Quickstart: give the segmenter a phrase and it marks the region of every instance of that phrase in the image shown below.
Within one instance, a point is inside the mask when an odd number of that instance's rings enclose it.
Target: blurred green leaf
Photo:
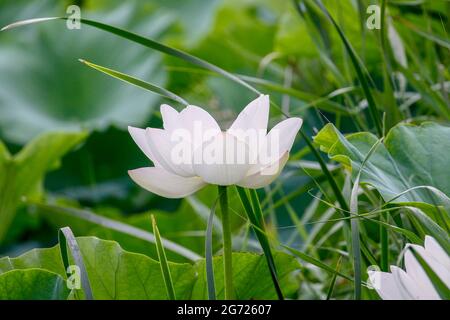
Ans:
[[[112,299],[116,300],[131,299],[162,299],[166,298],[166,290],[159,263],[143,255],[133,253],[124,251],[117,243],[93,238],[77,238],[79,243],[83,257],[85,261],[89,278],[95,299]],[[181,299],[189,297],[190,291],[194,277],[194,273],[190,264],[177,264],[171,263],[171,273],[177,295]]]
[[[263,251],[266,258],[267,265],[270,272],[273,283],[279,300],[283,300],[284,298],[278,279],[278,276],[269,240],[266,233],[266,228],[264,223],[263,216],[260,203],[259,198],[255,190],[247,190],[240,187],[236,187],[246,213]]]
[[[336,274],[343,278],[348,280],[352,282],[354,281],[352,278],[340,272],[325,264],[319,260],[293,248],[287,247],[289,246],[284,246],[284,249],[285,248],[294,255],[299,257],[300,259],[317,267],[325,271],[334,275]]]
[[[59,275],[55,273],[40,269],[27,269],[23,270],[14,270],[0,275],[0,300],[66,300],[69,296],[70,292],[67,288],[65,280]]]
[[[314,45],[305,21],[299,19],[293,7],[280,17],[280,22],[279,22],[275,40],[275,50],[286,56],[293,55],[300,55],[304,58],[314,58],[317,53],[317,49]],[[302,45],[299,45],[300,41]]]
[[[35,249],[28,251],[17,257],[8,257],[8,256],[0,258],[0,275],[8,272],[13,270],[17,270],[35,268],[47,270],[51,271],[64,277],[66,277],[66,271],[63,262],[59,245],[51,248],[43,248]]]
[[[158,53],[149,53],[139,46],[125,45],[125,40],[110,35],[106,35],[85,26],[71,30],[67,28],[65,22],[55,23],[44,24],[23,28],[13,33],[3,31],[0,35],[0,67],[2,71],[0,75],[0,131],[8,141],[23,144],[36,135],[45,131],[65,129],[80,130],[84,128],[104,128],[112,124],[125,128],[129,125],[142,126],[149,117],[159,97],[97,74],[83,67],[77,60],[83,58],[114,66],[144,80],[151,78],[151,82],[161,86],[165,81],[165,73],[161,65],[161,59]],[[106,5],[98,5],[91,7],[82,7],[82,16],[97,18],[114,23],[119,21],[122,25],[138,30],[145,30],[146,35],[158,38],[164,34],[173,21],[168,13],[155,10],[155,5],[143,6],[135,1],[124,3],[120,1],[113,1]],[[51,13],[65,14],[66,7],[61,3],[52,5],[51,9],[38,11],[40,16]],[[7,18],[11,21],[15,16]]]
[[[183,1],[175,0],[153,0],[157,5],[167,10],[176,17],[177,25],[181,29],[179,33],[175,34],[169,34],[171,41],[175,41],[180,42],[187,47],[191,47],[198,43],[210,30],[211,26],[214,22],[216,11],[223,1],[217,0],[208,0],[210,1],[198,0]]]
[[[190,104],[180,97],[173,93],[163,88],[148,82],[143,81],[126,74],[104,67],[85,60],[79,59],[80,62],[96,70],[106,74],[114,78],[118,79],[127,83],[144,89],[160,95],[167,98],[177,102],[185,106]]]
[[[437,240],[437,241],[450,256],[450,237],[448,231],[445,230],[429,217],[426,213],[419,209],[414,207],[406,207],[413,218],[419,222],[420,226],[424,231],[427,235],[430,235]]]
[[[115,300],[128,299],[166,299],[166,291],[159,263],[143,255],[125,251],[115,242],[103,240],[93,237],[78,237],[77,239],[86,268],[94,299],[111,299]],[[2,275],[10,273],[5,271],[11,270],[35,268],[39,266],[44,267],[49,271],[57,273],[65,277],[65,271],[61,273],[64,269],[59,250],[59,245],[49,249],[36,249],[17,258],[11,258],[7,257],[0,259],[0,266],[3,266]],[[192,265],[171,263],[170,265],[176,291],[179,298],[189,298],[191,289],[195,276]]]
[[[69,227],[64,227],[59,230],[58,236],[60,251],[64,267],[67,273],[69,273],[70,267],[74,265],[70,264],[70,258],[72,258],[74,264],[78,268],[79,272],[80,282],[82,290],[83,296],[87,300],[93,300],[92,291],[89,281],[85,265],[76,239],[72,231]]]
[[[368,103],[369,111],[378,134],[380,137],[383,133],[381,118],[378,111],[377,106],[373,97],[370,79],[370,77],[365,67],[350,41],[345,34],[343,30],[336,21],[334,17],[330,13],[326,7],[319,1],[315,2],[329,19],[335,28],[339,35],[350,58],[357,75],[357,77],[362,87],[363,91]]]
[[[95,299],[166,299],[166,291],[160,267],[158,262],[144,255],[128,252],[124,250],[115,242],[103,240],[93,237],[79,237],[77,239],[85,263]],[[233,253],[233,271],[237,296],[241,299],[273,299],[277,297],[262,255],[247,253]],[[201,259],[194,265],[186,263],[182,264],[169,263],[175,290],[179,299],[207,299],[205,267],[205,260]],[[5,257],[0,259],[0,278],[13,272],[25,270],[38,267],[45,268],[50,272],[59,273],[64,271],[58,245],[50,249],[36,249],[16,258]],[[276,253],[275,257],[284,291],[292,294],[299,285],[292,279],[293,273],[299,266],[298,262],[291,256],[283,253]],[[222,256],[214,257],[214,266],[218,295],[219,299],[223,298],[223,269]],[[65,272],[59,275],[65,278]],[[17,286],[23,285],[19,280]]]
[[[233,253],[233,281],[236,299],[248,300],[253,299],[277,299],[277,294],[272,282],[269,270],[265,262],[266,258],[262,255],[250,253]],[[284,253],[274,252],[274,258],[278,273],[280,285],[286,296],[290,295],[298,288],[298,284],[294,277],[296,271],[300,266],[298,262],[291,256]],[[205,260],[203,259],[197,263],[196,268],[198,275],[198,280],[195,284],[192,294],[192,299],[207,299],[207,284],[205,270]],[[224,298],[223,267],[223,261],[222,256],[213,257],[214,267],[215,286],[217,297],[219,300]]]
[[[383,145],[380,145],[367,161],[361,173],[361,182],[374,186],[380,193],[386,202],[415,204],[422,203],[432,206],[447,206],[450,194],[450,177],[448,167],[450,156],[448,152],[450,148],[450,128],[431,122],[427,122],[418,126],[401,124],[391,129],[387,135]],[[377,139],[374,135],[364,132],[349,135],[344,137],[332,124],[328,124],[316,135],[314,141],[333,159],[352,169],[352,173],[355,178],[370,148],[376,143]]]
[[[164,248],[158,228],[156,222],[155,216],[151,214],[152,225],[153,229],[153,233],[155,237],[158,257],[158,261],[159,261],[164,282],[166,288],[167,296],[169,300],[176,300],[176,295],[171,274]]]
[[[53,169],[62,156],[86,138],[87,132],[72,133],[56,132],[54,133],[48,133],[36,138],[14,156],[10,156],[5,147],[0,143],[0,242],[4,238],[8,229],[14,218],[18,206],[22,197],[27,197],[32,195],[36,190],[44,177],[46,171]]]
[[[94,235],[117,241],[126,248],[134,251],[144,253],[153,257],[157,257],[153,244],[155,244],[155,235],[146,230],[152,230],[150,217],[150,213],[138,215],[125,220],[121,215],[116,215],[114,219],[91,212],[90,211],[68,206],[33,203],[34,207],[38,208],[40,213],[46,217],[48,221],[59,228],[63,225],[70,225],[74,232],[80,235]],[[168,256],[179,260],[181,256],[184,262],[187,259],[191,261],[197,260],[200,256],[194,252],[172,241],[165,240],[165,247],[172,253]],[[175,241],[179,240],[176,227],[170,224],[160,223],[169,236],[173,237]],[[168,214],[153,212],[157,216],[167,221]],[[168,220],[175,224],[178,217],[174,215],[174,218]],[[181,218],[177,223],[182,223]],[[202,239],[197,239],[203,244]],[[189,233],[187,229],[182,230]],[[187,223],[184,227],[189,226]]]

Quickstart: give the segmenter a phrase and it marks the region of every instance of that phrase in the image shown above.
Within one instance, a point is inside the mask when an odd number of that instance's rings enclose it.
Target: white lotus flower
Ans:
[[[289,118],[279,123],[267,134],[269,114],[269,97],[263,94],[246,106],[228,130],[223,132],[212,116],[206,111],[196,106],[189,105],[180,112],[167,105],[161,105],[161,112],[164,129],[150,128],[144,129],[129,127],[129,131],[134,141],[150,160],[154,163],[154,167],[146,167],[128,171],[130,176],[140,186],[158,195],[169,198],[180,198],[190,195],[208,184],[223,185],[221,186],[236,185],[248,188],[261,188],[271,183],[281,172],[287,160],[297,134],[302,124],[302,118]]]
[[[434,272],[450,290],[450,257],[432,236],[426,236],[424,247],[416,245],[409,244],[404,257],[405,271],[395,266],[390,267],[391,272],[369,271],[369,280],[382,299],[387,300],[437,300],[441,299],[437,291],[419,262],[410,249],[412,247],[424,260]]]

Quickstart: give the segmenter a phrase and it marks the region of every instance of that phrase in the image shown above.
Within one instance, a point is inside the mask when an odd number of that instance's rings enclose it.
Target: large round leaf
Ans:
[[[373,135],[367,132],[354,134],[344,137],[332,124],[328,124],[319,132],[314,141],[321,146],[322,150],[328,152],[331,158],[352,167],[354,177],[362,167],[362,172],[360,181],[374,186],[380,193],[384,200],[399,203],[424,203],[432,205],[443,205],[447,206],[450,195],[450,172],[449,168],[450,160],[450,128],[430,122],[418,126],[401,124],[390,130],[383,144],[374,147],[378,139]],[[377,148],[368,156],[372,147]]]
[[[83,58],[133,75],[160,85],[165,82],[165,73],[162,68],[159,54],[127,41],[84,25],[79,29],[68,30],[65,21],[57,21],[47,24],[30,26],[0,33],[0,130],[8,140],[17,143],[24,143],[35,135],[44,131],[59,129],[74,129],[86,127],[102,128],[111,124],[116,124],[122,127],[129,125],[142,125],[148,118],[158,98],[157,96],[103,75],[82,65],[77,59]],[[138,32],[150,37],[159,37],[171,23],[172,18],[163,12],[157,11],[151,6],[134,1],[128,2],[113,1],[106,4],[90,3],[81,8],[81,16],[98,20]],[[66,8],[58,1],[58,4],[35,8],[27,3],[24,7],[30,9],[28,18],[46,15],[65,15]],[[24,14],[2,17],[1,23],[5,24],[24,18]]]
[[[64,279],[60,275],[41,269],[26,269],[22,270],[18,269],[0,275],[0,300],[64,300],[68,298],[70,291],[67,287]]]
[[[90,283],[95,299],[166,299],[167,295],[159,263],[147,256],[123,250],[116,242],[103,240],[93,237],[79,237],[77,239],[87,271]],[[277,299],[265,259],[263,255],[248,253],[233,253],[233,275],[236,294],[239,299]],[[169,263],[177,299],[207,299],[205,268],[205,260],[201,259],[194,264],[184,263]],[[0,278],[16,270],[35,268],[44,268],[65,277],[60,254],[59,245],[49,249],[35,249],[16,258],[5,257],[0,259]],[[274,255],[278,269],[280,282],[286,295],[292,294],[298,287],[298,282],[293,281],[292,275],[300,266],[293,256],[279,252]],[[218,297],[223,299],[223,262],[220,255],[214,259],[214,267]]]

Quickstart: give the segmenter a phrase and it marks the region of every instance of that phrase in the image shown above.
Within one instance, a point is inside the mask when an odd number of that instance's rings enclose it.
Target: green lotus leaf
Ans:
[[[159,54],[125,40],[84,25],[79,29],[69,29],[64,21],[57,21],[42,25],[37,25],[1,32],[0,38],[0,131],[7,141],[23,144],[36,135],[50,130],[93,128],[102,129],[112,124],[125,128],[129,125],[142,126],[148,119],[159,97],[138,88],[127,85],[88,68],[77,60],[81,58],[113,68],[159,85],[164,85],[165,75]],[[158,38],[164,34],[173,21],[170,13],[156,10],[154,5],[138,7],[138,1],[125,2],[113,1],[107,4],[81,7],[81,17],[96,19],[141,33],[149,37]],[[31,6],[28,18],[49,15],[66,15],[66,7],[59,3],[38,9]],[[2,18],[2,24],[11,23],[24,17],[22,13]]]
[[[166,299],[167,295],[159,263],[144,255],[123,250],[117,242],[102,240],[95,237],[78,237],[77,239],[87,271],[94,298],[101,299]],[[276,294],[272,284],[264,256],[252,253],[233,253],[233,270],[236,294],[239,299],[276,299]],[[19,270],[27,271],[32,268],[41,268],[65,278],[64,268],[62,263],[59,246],[48,249],[35,249],[16,258],[6,257],[0,259],[0,277]],[[205,269],[204,258],[193,264],[185,263],[169,263],[177,299],[207,299]],[[295,258],[284,253],[275,253],[275,259],[279,272],[280,281],[286,294],[291,293],[298,288],[298,283],[292,280],[292,276],[299,266]],[[214,257],[214,267],[218,297],[223,297],[223,262],[221,256]]]
[[[17,269],[0,275],[0,300],[64,300],[69,297],[70,291],[67,287],[64,279],[60,275],[41,269]]]
[[[17,208],[21,201],[22,197],[28,197],[36,194],[46,172],[54,167],[63,156],[87,137],[87,132],[55,132],[44,134],[36,138],[28,144],[19,152],[16,155],[12,156],[0,140],[0,242],[3,240],[15,216]]]
[[[406,124],[400,124],[390,130],[383,143],[377,146],[362,168],[361,182],[371,185],[377,189],[385,201],[394,203],[421,204],[448,206],[450,194],[450,172],[449,168],[450,160],[450,127],[443,126],[432,122],[427,122],[418,126]],[[369,151],[376,143],[378,139],[372,134],[365,132],[353,134],[344,137],[332,124],[328,124],[313,138],[316,144],[333,159],[351,168],[354,178],[360,169]]]

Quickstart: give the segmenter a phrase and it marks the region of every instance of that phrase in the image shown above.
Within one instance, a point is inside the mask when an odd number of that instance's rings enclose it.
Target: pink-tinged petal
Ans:
[[[418,300],[423,299],[422,293],[419,287],[405,271],[395,266],[391,266],[390,269],[395,281],[399,291],[402,296],[402,300]]]
[[[233,134],[242,130],[245,131],[250,129],[252,130],[263,131],[264,136],[267,132],[267,130],[269,115],[270,103],[268,95],[262,95],[257,98],[248,104],[240,113],[228,130],[229,133]]]
[[[266,140],[267,130],[269,115],[270,104],[268,95],[261,95],[256,99],[249,103],[240,113],[234,122],[226,132],[237,137],[239,139],[245,142],[249,147],[249,154],[253,164],[258,160],[258,155],[262,146],[263,146]],[[279,157],[277,157],[267,164],[277,161]]]
[[[443,249],[439,245],[434,238],[427,236],[425,239],[425,248],[418,246],[412,246],[418,248],[418,251],[426,262],[436,274],[447,286],[450,291],[450,259]]]
[[[242,187],[256,189],[264,187],[271,184],[281,173],[290,155],[286,152],[279,160],[274,163],[270,165],[265,167],[259,171],[250,175],[246,176],[243,180],[240,181],[236,184]]]
[[[255,158],[257,163],[250,169],[248,175],[252,175],[258,172],[261,168],[269,166],[279,160],[285,153],[289,153],[293,145],[296,136],[302,124],[302,119],[298,118],[289,118],[279,123],[264,137],[259,137],[257,142],[250,140],[249,142],[251,159]]]
[[[179,113],[172,107],[166,104],[162,104],[164,105],[161,105],[160,110],[163,122],[163,126],[166,131],[171,131],[179,128],[180,126]]]
[[[423,299],[437,300],[441,298],[440,297],[426,273],[423,269],[421,265],[414,256],[411,250],[407,250],[404,257],[405,263],[405,268],[407,273],[412,279],[420,288],[422,295]],[[424,248],[420,246],[415,245],[411,245],[416,251],[419,254],[425,259],[424,254]]]
[[[383,300],[401,300],[405,299],[404,296],[398,287],[394,277],[391,273],[376,271],[369,271],[370,282],[379,295]]]
[[[166,170],[174,174],[186,177],[191,177],[195,175],[192,168],[192,148],[189,142],[183,140],[179,141],[173,141],[171,135],[165,130],[153,128],[147,128],[146,134],[149,147],[156,161]],[[185,148],[185,152],[188,156],[186,158],[182,157],[176,157],[176,152],[180,146]]]
[[[206,182],[211,184],[227,186],[228,185],[233,185],[244,178],[251,166],[248,160],[248,146],[236,137],[222,132],[211,139],[207,141],[194,152],[194,172]]]
[[[172,174],[162,168],[152,167],[146,167],[128,171],[129,174],[133,181],[143,188],[151,192],[166,198],[182,198],[194,193],[206,185],[200,177],[193,177],[187,178]]]
[[[156,165],[154,166],[158,166],[159,164],[156,159],[149,146],[148,141],[146,135],[146,130],[129,126],[128,130],[131,136],[134,141],[145,155]]]
[[[435,258],[437,261],[439,263],[447,269],[450,276],[450,257],[440,245],[433,237],[427,235],[425,238],[425,251]]]
[[[220,131],[220,128],[215,119],[205,110],[197,106],[189,105],[181,111],[180,114],[185,125],[189,126],[193,124],[193,123],[197,121],[201,121],[205,129],[215,129]]]
[[[295,117],[286,119],[274,126],[268,134],[266,140],[266,145],[263,146],[263,150],[260,150],[260,158],[266,157],[273,158],[279,158],[286,152],[290,152],[295,140],[297,134],[301,127],[303,120]]]
[[[192,145],[192,150],[196,150],[198,148],[203,144],[205,140],[209,139],[214,136],[221,132],[221,130],[215,119],[205,110],[197,106],[189,105],[180,112],[180,126],[190,134],[186,134],[186,140],[189,140]]]

